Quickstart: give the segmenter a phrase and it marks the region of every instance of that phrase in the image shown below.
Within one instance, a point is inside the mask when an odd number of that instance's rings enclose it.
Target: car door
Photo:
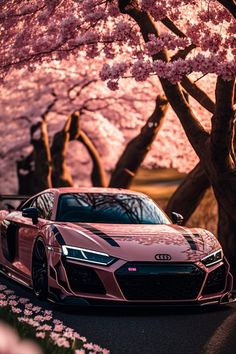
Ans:
[[[53,205],[54,197],[53,193],[47,192],[48,193],[43,193],[36,197],[32,202],[31,207],[36,207],[39,212],[38,224],[34,225],[31,219],[26,220],[24,224],[19,228],[18,235],[18,251],[19,265],[21,270],[27,275],[31,276],[31,270],[33,249],[35,240],[39,235],[42,236],[44,231],[43,226],[48,223],[51,217]]]
[[[32,227],[32,221],[29,219],[23,217],[21,209],[20,209],[8,214],[1,224],[1,246],[3,255],[5,262],[3,263],[8,266],[12,266],[18,273],[18,266],[13,264],[18,263],[19,257],[18,247],[19,243],[18,237],[19,235],[19,231],[22,227],[26,227],[27,224],[30,227]],[[23,204],[23,207],[30,207],[34,200],[33,198]]]

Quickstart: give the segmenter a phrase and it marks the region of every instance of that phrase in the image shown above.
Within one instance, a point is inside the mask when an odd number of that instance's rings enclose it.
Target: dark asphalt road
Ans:
[[[216,309],[215,308],[193,309],[102,309],[95,309],[63,308],[49,303],[41,302],[35,299],[31,291],[20,286],[0,275],[0,282],[5,284],[15,291],[16,295],[30,298],[32,302],[40,306],[50,309],[54,311],[54,317],[63,320],[64,324],[75,329],[89,340],[103,347],[109,348],[112,354],[140,354],[197,354],[201,353],[208,354],[236,354],[236,303]]]

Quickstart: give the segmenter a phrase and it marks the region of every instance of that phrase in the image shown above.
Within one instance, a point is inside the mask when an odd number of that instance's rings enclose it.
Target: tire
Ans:
[[[42,239],[41,238],[36,241],[34,248],[32,260],[32,280],[33,290],[36,297],[41,300],[46,300],[48,296],[48,267],[46,251],[44,243]]]

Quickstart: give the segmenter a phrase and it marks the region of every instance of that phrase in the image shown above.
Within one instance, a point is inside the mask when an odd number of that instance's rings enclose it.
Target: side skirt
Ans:
[[[0,265],[0,273],[7,277],[28,288],[32,289],[32,286],[28,283],[27,282],[20,278],[19,277],[19,276],[15,274],[15,272],[8,268],[4,266]]]

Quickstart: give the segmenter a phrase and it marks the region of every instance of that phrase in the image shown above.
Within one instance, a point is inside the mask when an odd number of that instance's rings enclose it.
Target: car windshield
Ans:
[[[147,197],[140,195],[119,193],[115,194],[103,193],[74,193],[72,194],[64,194],[59,197],[56,221],[59,221],[101,223],[124,224],[169,224],[170,222],[166,216],[157,206],[152,200]]]

